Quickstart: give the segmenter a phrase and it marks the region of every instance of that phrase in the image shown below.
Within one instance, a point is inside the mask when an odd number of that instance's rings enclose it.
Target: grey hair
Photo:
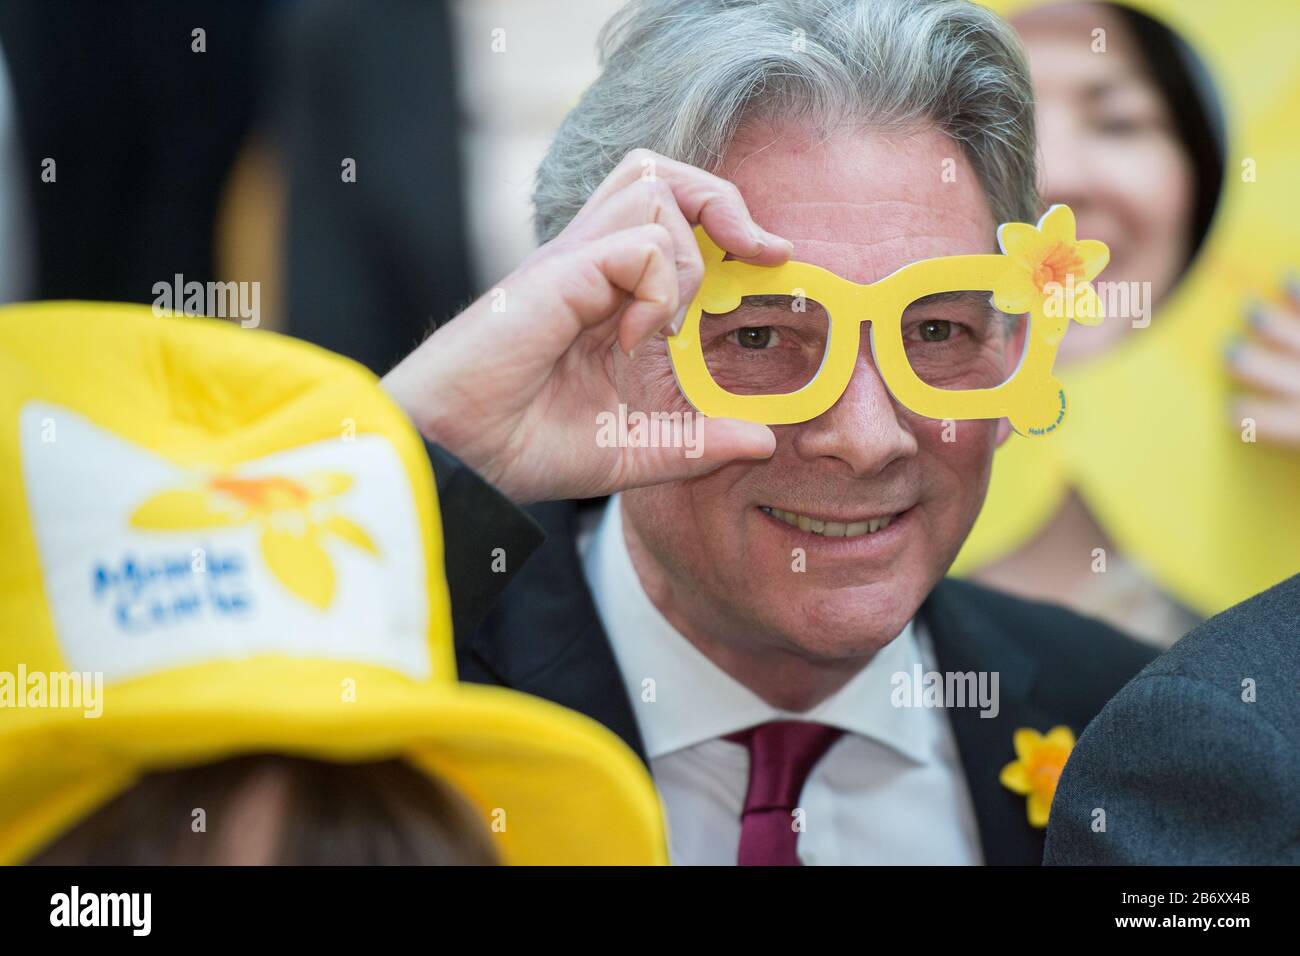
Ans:
[[[799,115],[827,131],[844,122],[894,128],[932,123],[961,146],[979,178],[997,222],[1034,220],[1039,208],[1032,90],[1022,49],[1014,30],[994,13],[967,0],[632,0],[601,30],[601,74],[564,119],[538,171],[533,195],[536,235],[544,243],[560,232],[627,152],[639,147],[715,172],[739,126],[747,120]]]

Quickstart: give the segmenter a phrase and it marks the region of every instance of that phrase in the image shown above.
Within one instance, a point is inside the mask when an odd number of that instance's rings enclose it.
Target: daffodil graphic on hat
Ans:
[[[381,553],[369,535],[356,523],[336,511],[337,498],[352,487],[353,478],[340,472],[316,472],[300,480],[282,476],[242,477],[230,474],[212,476],[195,487],[166,490],[146,500],[133,512],[129,523],[136,529],[160,531],[192,531],[255,524],[261,526],[260,549],[267,566],[278,581],[294,595],[323,611],[331,605],[336,591],[336,576],[333,563],[322,543],[330,536],[377,558]]]
[[[1054,205],[1045,213],[1036,226],[1017,222],[1006,223],[999,228],[998,239],[1004,253],[1021,267],[1017,275],[994,295],[997,309],[1014,314],[1024,313],[1041,300],[1043,304],[1042,313],[1048,320],[1061,319],[1051,327],[1051,334],[1058,342],[1065,332],[1070,318],[1086,325],[1098,325],[1104,317],[1101,301],[1091,283],[1109,261],[1108,247],[1098,240],[1076,240],[1076,221],[1072,210],[1064,205]]]

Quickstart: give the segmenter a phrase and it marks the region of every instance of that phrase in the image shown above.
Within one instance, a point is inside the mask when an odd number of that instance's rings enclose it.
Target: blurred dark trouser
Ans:
[[[6,0],[0,4],[0,33],[17,107],[24,191],[35,240],[32,298],[78,298],[152,302],[154,284],[182,273],[186,279],[205,282],[214,278],[213,234],[218,200],[228,172],[253,117],[258,90],[259,30],[267,4],[248,0]],[[42,162],[53,158],[57,180],[42,182]],[[206,52],[193,51],[192,30],[204,29]]]
[[[358,360],[382,374],[419,342],[434,324],[450,317],[467,303],[472,293],[465,238],[451,24],[445,4],[428,0],[322,0],[288,7],[275,32],[280,57],[271,115],[272,137],[290,183],[286,257],[288,332]],[[344,182],[344,161],[355,160],[356,182]]]

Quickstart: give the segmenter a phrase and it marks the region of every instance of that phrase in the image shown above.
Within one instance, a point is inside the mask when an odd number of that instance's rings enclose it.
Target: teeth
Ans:
[[[880,531],[887,527],[893,519],[893,515],[851,523],[819,521],[808,516],[769,507],[762,507],[763,511],[785,522],[802,530],[829,537],[855,537]]]

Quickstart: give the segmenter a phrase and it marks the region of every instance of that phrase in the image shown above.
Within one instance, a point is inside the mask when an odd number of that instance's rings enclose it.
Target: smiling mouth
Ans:
[[[857,537],[876,533],[885,529],[900,513],[892,514],[850,522],[830,521],[767,506],[759,506],[763,512],[791,526],[801,530],[828,537]]]

